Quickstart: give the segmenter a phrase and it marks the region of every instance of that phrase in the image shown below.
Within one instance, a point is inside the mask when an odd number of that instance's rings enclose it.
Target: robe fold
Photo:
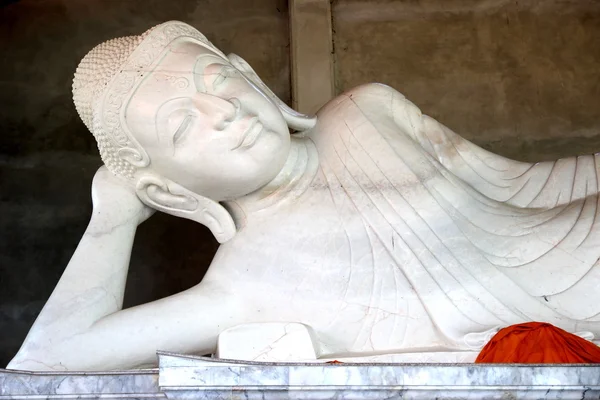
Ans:
[[[547,322],[572,332],[589,331],[600,337],[600,268],[597,262],[600,255],[600,231],[598,223],[598,155],[565,158],[554,162],[527,163],[510,160],[481,149],[427,116],[395,90],[383,85],[368,85],[352,91],[329,103],[321,112],[329,117],[319,123],[318,135],[311,137],[319,151],[320,164],[337,207],[348,215],[359,214],[372,248],[382,247],[413,288],[438,332],[457,348],[465,348],[467,335],[534,320]],[[346,232],[356,232],[356,227],[346,226]]]

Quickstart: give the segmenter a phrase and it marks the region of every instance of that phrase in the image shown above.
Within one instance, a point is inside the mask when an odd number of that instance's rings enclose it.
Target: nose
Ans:
[[[230,123],[235,120],[239,110],[239,101],[236,99],[225,100],[220,97],[199,93],[194,98],[194,104],[202,114],[206,115],[212,122],[212,126],[218,130],[222,130]]]

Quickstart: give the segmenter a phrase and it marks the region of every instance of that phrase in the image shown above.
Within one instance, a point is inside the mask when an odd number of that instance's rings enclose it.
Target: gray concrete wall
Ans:
[[[290,102],[289,42],[287,2],[282,0],[13,0],[0,7],[0,176],[0,367],[4,366],[14,354],[66,266],[87,224],[91,210],[89,190],[93,174],[101,164],[93,137],[78,118],[71,100],[71,80],[78,62],[96,44],[117,36],[140,34],[154,25],[172,19],[185,21],[196,27],[225,52],[234,52],[245,58],[284,101]],[[164,215],[155,215],[140,227],[135,243],[125,302],[126,306],[143,303],[181,291],[199,282],[218,245],[209,232],[198,224]]]
[[[535,161],[600,151],[600,0],[334,0],[332,7],[335,45],[336,88],[339,92],[363,83],[375,81],[388,84],[401,92],[424,111],[461,135],[488,149],[516,159]]]

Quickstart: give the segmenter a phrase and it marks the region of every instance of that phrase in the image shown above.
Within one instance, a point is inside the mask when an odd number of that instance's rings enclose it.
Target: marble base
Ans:
[[[458,399],[598,399],[600,395],[600,366],[588,365],[503,365],[459,364],[363,364],[283,363],[243,362],[188,356],[162,352],[158,354],[159,368],[155,370],[93,373],[36,373],[0,370],[0,399],[239,399]]]
[[[67,373],[51,372],[32,372],[5,370],[0,369],[0,399],[115,399],[139,400],[156,399],[167,399],[166,395],[158,389],[158,369],[139,370],[116,372],[95,372],[91,373],[71,372]]]

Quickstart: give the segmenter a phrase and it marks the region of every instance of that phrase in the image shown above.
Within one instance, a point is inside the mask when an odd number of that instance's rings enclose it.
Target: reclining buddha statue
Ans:
[[[74,102],[80,117],[96,139],[103,162],[92,183],[93,214],[87,229],[58,283],[9,368],[31,370],[109,370],[152,364],[158,349],[189,354],[211,354],[223,330],[249,323],[294,322],[310,327],[321,359],[395,354],[449,354],[480,349],[489,333],[516,323],[539,320],[588,337],[600,335],[600,247],[598,155],[589,155],[537,163],[513,161],[480,148],[428,117],[393,88],[379,84],[366,84],[337,96],[311,117],[294,111],[277,98],[243,59],[235,55],[226,56],[193,27],[175,20],[157,26],[140,35],[114,39],[98,45],[81,60],[73,82]],[[201,283],[181,293],[132,308],[121,309],[135,229],[156,210],[206,225],[221,245]]]

